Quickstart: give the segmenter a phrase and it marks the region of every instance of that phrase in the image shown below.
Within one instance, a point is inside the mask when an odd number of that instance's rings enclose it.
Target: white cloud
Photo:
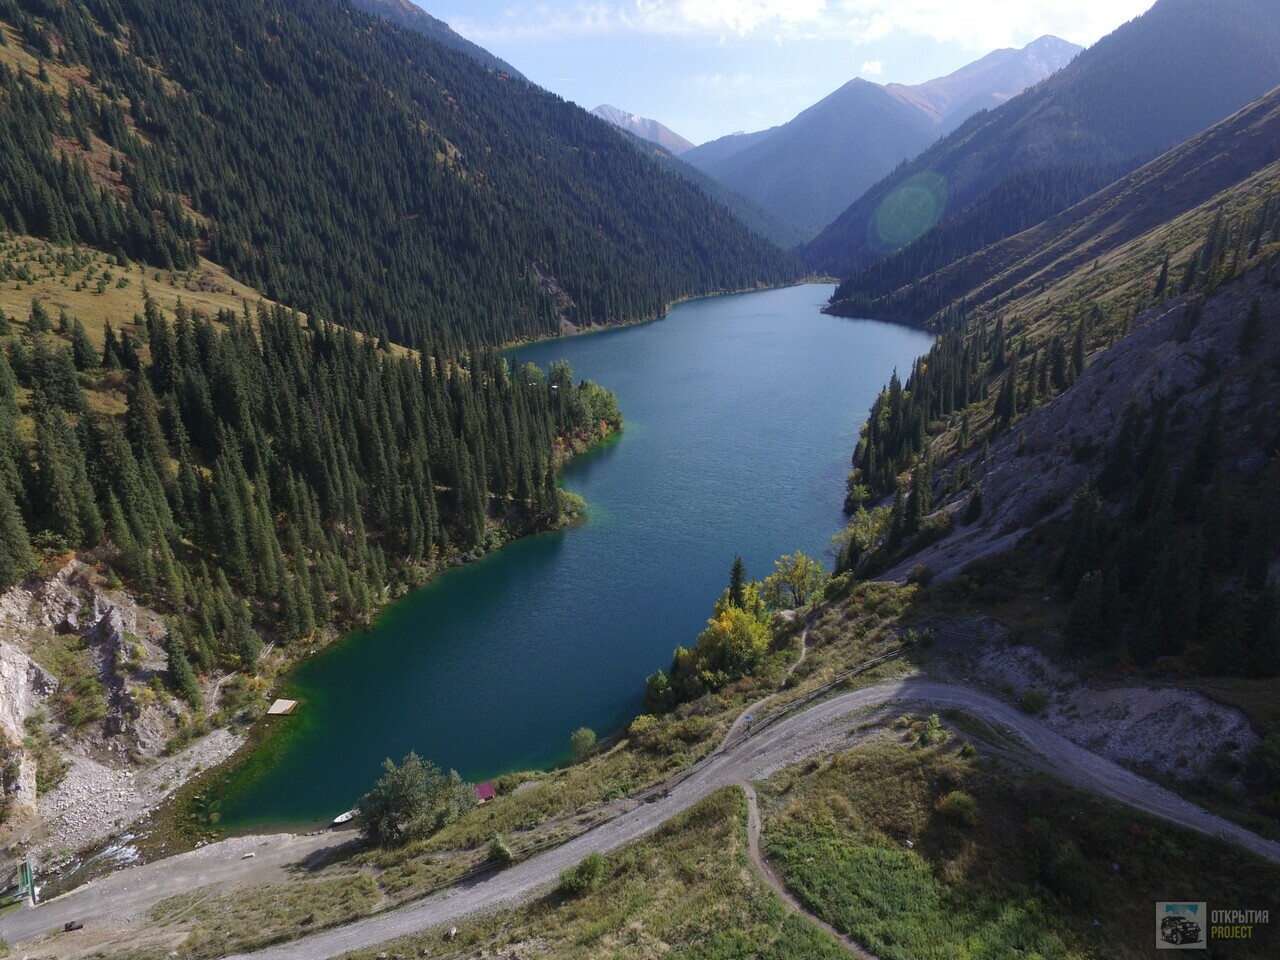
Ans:
[[[724,37],[765,33],[784,39],[838,38],[870,44],[897,35],[925,37],[983,51],[1002,46],[1021,45],[1047,32],[1087,44],[1149,8],[1154,0],[1077,0],[1067,5],[1058,0],[571,0],[567,2],[511,6],[497,19],[453,18],[451,25],[466,37],[481,43],[546,37],[630,32]]]
[[[697,75],[690,78],[692,85],[702,91],[704,95],[716,98],[737,98],[744,93],[768,87],[768,78],[757,78],[748,72],[724,73],[714,73]]]
[[[871,60],[863,63],[860,69],[860,74],[867,76],[879,76],[884,72],[885,64],[882,60]]]
[[[666,32],[694,32],[747,34],[762,29],[775,29],[815,23],[824,19],[827,9],[826,0],[634,0],[634,10],[638,21],[648,28]]]
[[[929,38],[941,42],[956,42],[967,48],[981,50],[1020,45],[1043,34],[1053,34],[1085,44],[1090,44],[1122,23],[1148,10],[1154,0],[1079,0],[1067,5],[1055,0],[835,0],[833,13],[842,18],[841,31],[857,43],[873,43],[899,34]]]

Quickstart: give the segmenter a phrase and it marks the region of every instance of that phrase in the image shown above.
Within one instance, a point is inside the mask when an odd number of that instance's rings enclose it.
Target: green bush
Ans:
[[[575,762],[583,761],[589,757],[595,752],[597,744],[597,737],[594,731],[586,727],[581,727],[570,736],[570,744]]]
[[[907,584],[912,585],[927,586],[932,581],[934,574],[930,567],[926,564],[922,563],[917,563],[908,573],[906,579]]]
[[[559,890],[564,896],[577,896],[594,889],[599,883],[603,875],[605,866],[604,856],[597,852],[589,855],[578,865],[563,872],[560,878]]]
[[[937,714],[932,714],[921,729],[918,736],[919,743],[924,746],[930,746],[940,741],[944,738],[945,734]]]
[[[1021,709],[1028,714],[1035,715],[1039,714],[1048,706],[1049,696],[1047,692],[1034,688],[1029,688],[1023,692],[1020,702]]]
[[[971,828],[977,826],[980,820],[978,803],[971,795],[961,790],[953,790],[942,797],[937,806],[938,812],[948,820],[958,825]]]
[[[515,856],[506,838],[500,834],[495,836],[489,844],[488,853],[489,861],[501,867],[507,866],[514,862]]]

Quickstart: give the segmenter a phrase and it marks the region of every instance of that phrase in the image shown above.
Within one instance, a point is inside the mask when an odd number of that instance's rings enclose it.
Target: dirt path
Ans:
[[[813,924],[823,930],[840,943],[853,955],[861,960],[879,960],[876,956],[867,951],[855,942],[809,911],[789,890],[773,868],[763,856],[760,849],[761,817],[754,787],[749,783],[744,785],[748,806],[748,852],[752,863],[759,874],[783,901]]]
[[[832,697],[756,731],[699,763],[688,777],[672,786],[668,792],[556,848],[507,869],[373,917],[255,953],[256,960],[321,960],[449,923],[479,911],[512,906],[551,890],[561,873],[593,852],[608,853],[640,838],[718,789],[761,779],[822,751],[850,742],[849,714],[897,702],[934,708],[955,707],[1010,731],[1035,751],[1052,759],[1056,775],[1066,782],[1188,828],[1236,844],[1274,863],[1280,863],[1280,845],[1205,811],[1165,789],[1074,744],[1008,704],[971,689],[920,680],[906,680],[881,684]],[[149,905],[167,895],[211,882],[206,872],[175,867],[166,877],[165,890],[133,890],[137,874],[147,867],[123,871],[96,883],[90,892],[77,891],[35,910],[26,910],[0,918],[0,933],[11,945],[58,927],[69,918],[89,923],[105,921],[110,914],[102,908],[102,900],[115,885],[124,885],[130,915],[141,916]]]

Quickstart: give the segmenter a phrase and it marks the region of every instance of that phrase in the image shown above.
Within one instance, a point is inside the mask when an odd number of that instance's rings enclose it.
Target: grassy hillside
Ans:
[[[767,809],[765,843],[790,888],[817,914],[885,960],[919,960],[956,957],[1133,958],[1149,956],[1153,946],[1153,906],[1158,899],[1204,897],[1216,908],[1269,901],[1280,888],[1280,870],[1221,844],[1072,789],[983,741],[989,732],[958,716],[956,726],[978,731],[978,745],[945,724],[936,735],[924,733],[929,721],[906,716],[866,746],[778,774],[758,791]],[[1275,926],[1258,926],[1256,939],[1221,949],[1226,956],[1271,957],[1280,945]]]
[[[246,300],[254,306],[263,299],[256,290],[231,278],[221,267],[203,258],[186,270],[159,269],[139,263],[122,263],[114,257],[88,247],[66,247],[35,237],[0,233],[0,308],[13,318],[26,318],[33,298],[42,300],[55,317],[61,310],[81,320],[95,347],[102,348],[106,323],[120,323],[144,312],[144,291],[169,316],[180,301],[189,309],[213,315],[225,310],[240,312]]]

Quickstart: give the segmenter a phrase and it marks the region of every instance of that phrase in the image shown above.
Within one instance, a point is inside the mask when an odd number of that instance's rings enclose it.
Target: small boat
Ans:
[[[345,812],[336,817],[332,822],[333,825],[339,825],[347,823],[353,819],[356,813],[354,809]]]

